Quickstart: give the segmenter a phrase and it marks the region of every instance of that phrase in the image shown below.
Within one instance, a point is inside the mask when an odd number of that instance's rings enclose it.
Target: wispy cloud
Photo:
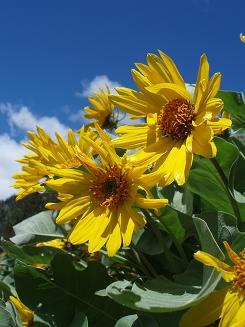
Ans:
[[[53,136],[56,131],[62,135],[66,135],[67,131],[67,126],[61,123],[57,117],[53,116],[49,117],[50,116],[44,116],[38,117],[32,113],[30,109],[26,106],[19,106],[8,103],[0,103],[0,112],[7,115],[7,120],[12,132],[16,129],[27,131],[25,130],[35,130],[37,125],[44,128],[46,132]]]
[[[9,133],[0,134],[0,153],[2,154],[0,157],[0,179],[1,183],[0,192],[0,199],[5,199],[16,193],[16,190],[9,185],[13,182],[12,175],[16,172],[20,171],[21,165],[15,161],[20,158],[29,151],[13,138],[16,130],[22,131],[31,130],[35,130],[37,125],[45,129],[46,132],[53,136],[56,131],[64,136],[67,134],[67,127],[59,121],[57,117],[52,117],[44,116],[38,117],[26,106],[20,106],[7,103],[0,103],[0,113],[6,116],[6,121],[10,129]]]
[[[95,92],[98,92],[100,88],[105,88],[105,85],[109,85],[108,86],[112,92],[115,87],[117,87],[121,86],[119,82],[110,80],[108,76],[106,75],[99,75],[90,81],[81,81],[82,91],[74,93],[77,94],[75,95],[81,98],[87,97],[91,95]]]
[[[16,190],[9,185],[13,182],[11,177],[14,173],[20,170],[20,164],[15,161],[24,155],[27,151],[22,145],[18,143],[7,134],[0,134],[0,153],[2,154],[0,157],[0,179],[1,183],[0,192],[0,199],[6,199],[10,196],[16,193]]]

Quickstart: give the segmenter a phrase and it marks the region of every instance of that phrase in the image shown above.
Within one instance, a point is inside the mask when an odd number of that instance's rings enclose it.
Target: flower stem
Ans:
[[[240,210],[239,209],[236,201],[234,198],[234,197],[233,193],[229,187],[228,179],[227,178],[218,162],[215,158],[212,158],[210,159],[219,174],[220,178],[221,178],[225,187],[226,192],[228,197],[234,213],[237,219],[237,223],[240,224],[241,222]]]
[[[151,272],[150,273],[150,277],[157,277],[157,273],[153,267],[145,256],[137,247],[137,246],[132,243],[131,242],[131,247],[138,261],[142,267],[146,275],[148,275],[147,271]]]

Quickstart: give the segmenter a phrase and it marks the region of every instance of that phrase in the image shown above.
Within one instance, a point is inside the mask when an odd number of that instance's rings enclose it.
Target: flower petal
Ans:
[[[223,302],[229,288],[225,288],[218,291],[212,293],[205,299],[199,303],[188,310],[182,317],[180,321],[180,327],[202,327],[207,326],[219,319],[222,311]]]
[[[194,258],[205,265],[210,266],[216,269],[217,271],[222,273],[222,277],[228,282],[232,281],[234,279],[234,275],[233,268],[230,266],[226,264],[217,258],[213,256],[212,255],[202,251],[199,251],[194,254]]]
[[[145,88],[150,92],[162,95],[170,101],[176,99],[183,98],[189,101],[191,101],[191,96],[187,90],[186,89],[175,84],[167,83],[162,83],[158,84],[147,87]]]
[[[212,128],[213,132],[215,135],[220,134],[225,130],[231,127],[232,123],[232,122],[230,119],[226,118],[217,118],[217,119],[210,121],[207,122],[208,126],[210,126]]]
[[[193,153],[209,158],[215,157],[217,152],[217,149],[214,143],[214,142],[211,141],[213,137],[213,132],[211,128],[203,124],[202,125],[195,127],[193,131],[193,145],[192,150],[193,148]]]

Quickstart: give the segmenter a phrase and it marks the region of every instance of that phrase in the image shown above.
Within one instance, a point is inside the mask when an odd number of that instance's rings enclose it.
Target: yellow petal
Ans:
[[[200,59],[200,62],[198,74],[196,84],[195,90],[193,98],[193,101],[195,105],[196,109],[198,109],[201,98],[202,98],[203,92],[204,91],[200,84],[201,83],[205,83],[203,82],[204,80],[207,84],[208,83],[209,77],[209,64],[207,58],[205,54],[203,54]]]
[[[245,320],[243,315],[243,318],[239,322],[240,324],[238,325],[237,317],[239,314],[240,308],[241,310],[242,303],[244,303],[244,296],[240,296],[239,292],[235,292],[232,288],[230,288],[227,293],[225,297],[222,310],[220,324],[218,324],[222,327],[235,327],[236,325],[240,327],[244,326],[244,324],[242,324],[242,320],[244,322]],[[243,307],[240,313],[241,316],[242,311],[244,314],[244,307]]]
[[[136,195],[135,201],[136,205],[137,205],[141,208],[150,209],[161,208],[167,205],[168,204],[168,200],[166,199],[151,199],[145,198],[139,194]]]
[[[107,234],[105,231],[108,225],[111,223],[109,218],[107,214],[106,213],[108,212],[105,212],[98,217],[100,218],[96,218],[96,221],[94,221],[95,226],[97,226],[97,229],[95,229],[93,234],[89,237],[89,242],[88,251],[91,253],[95,252],[99,250],[103,247],[107,240],[109,236],[109,235],[108,231]]]
[[[236,252],[234,252],[230,246],[227,241],[225,241],[223,242],[226,249],[228,255],[231,261],[235,264],[240,264],[241,260],[239,256]]]
[[[191,101],[191,97],[189,93],[186,89],[179,86],[175,84],[165,83],[161,83],[159,84],[153,85],[146,88],[150,92],[162,95],[168,99],[168,101],[170,101],[176,99],[183,98],[189,101]]]
[[[169,72],[172,79],[172,82],[177,84],[184,88],[185,88],[184,80],[183,79],[176,66],[170,57],[169,57],[160,50],[159,49],[159,53],[168,71]]]
[[[133,234],[133,232],[139,228],[137,222],[136,223],[132,217],[131,212],[132,209],[128,209],[127,206],[124,205],[120,211],[120,213],[118,221],[120,228],[122,236],[123,242],[123,246],[129,246],[131,242]]]
[[[180,321],[180,327],[202,327],[207,326],[219,319],[222,311],[223,302],[229,288],[225,288],[218,291],[212,293],[205,299],[199,303],[188,310],[182,317]]]
[[[114,228],[112,232],[109,237],[107,242],[106,245],[108,256],[114,256],[121,246],[122,241],[120,229],[119,224],[117,223]]]
[[[85,196],[83,197],[79,197],[67,202],[67,204],[60,210],[59,214],[56,219],[56,222],[59,224],[69,221],[82,215],[87,209],[90,205],[91,200],[90,196]]]
[[[240,35],[240,39],[244,44],[245,42],[245,35],[242,35],[242,32]]]
[[[136,153],[128,157],[130,162],[139,164],[140,163],[148,164],[154,162],[159,159],[159,158],[165,154],[167,154],[176,143],[177,142],[166,137],[150,145]]]
[[[199,251],[194,254],[194,258],[199,261],[205,265],[210,266],[216,269],[217,271],[222,273],[222,277],[228,282],[232,281],[234,279],[234,275],[233,268],[230,266],[221,261],[217,258],[213,256],[212,255],[202,251]]]
[[[245,326],[245,301],[243,301],[240,306],[240,307],[236,313],[230,325],[230,327],[238,327]]]
[[[21,302],[19,298],[16,298],[12,296],[10,296],[9,299],[15,306],[19,314],[21,321],[24,327],[25,326],[30,326],[33,324],[34,316],[34,312],[31,310]]]
[[[213,132],[211,128],[203,124],[202,125],[195,127],[192,134],[193,134],[193,145],[192,150],[193,148],[193,153],[209,158],[215,157],[217,153],[217,149],[213,141],[212,142],[213,136]]]
[[[212,128],[213,132],[215,135],[220,134],[225,130],[231,127],[232,123],[232,121],[230,119],[226,118],[218,118],[216,119],[211,120],[213,121],[208,121],[207,124]]]
[[[98,225],[95,223],[99,221],[95,217],[99,218],[102,213],[103,215],[103,210],[95,209],[96,210],[92,211],[83,218],[79,220],[72,230],[69,236],[68,240],[73,244],[81,244],[87,241],[93,234],[94,236],[94,230],[96,230]]]

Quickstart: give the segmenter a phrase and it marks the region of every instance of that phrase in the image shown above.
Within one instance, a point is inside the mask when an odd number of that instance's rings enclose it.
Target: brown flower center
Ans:
[[[117,207],[125,201],[129,194],[129,182],[126,175],[118,166],[114,165],[114,166],[108,168],[105,172],[101,172],[96,175],[92,182],[90,189],[94,202],[98,205],[104,207]]]
[[[158,123],[160,130],[164,136],[170,136],[174,139],[181,140],[185,139],[191,132],[192,128],[192,121],[194,117],[194,105],[184,99],[174,99],[166,104],[158,116]]]
[[[233,281],[233,285],[238,288],[240,293],[244,295],[245,295],[245,250],[243,250],[240,254],[241,257],[239,261],[236,262],[236,266],[235,264],[234,267],[235,278]]]

